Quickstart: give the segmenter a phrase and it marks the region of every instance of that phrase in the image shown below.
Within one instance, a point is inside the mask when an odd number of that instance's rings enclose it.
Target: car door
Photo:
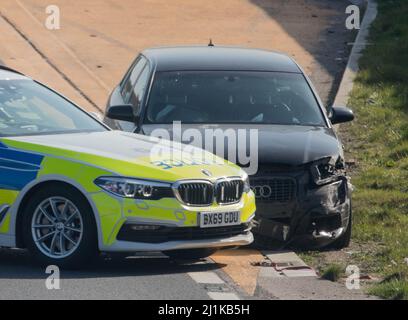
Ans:
[[[19,193],[25,186],[36,178],[44,156],[20,150],[16,150],[7,146],[1,137],[0,140],[0,235],[8,232],[9,222],[6,218],[10,208],[16,199]]]

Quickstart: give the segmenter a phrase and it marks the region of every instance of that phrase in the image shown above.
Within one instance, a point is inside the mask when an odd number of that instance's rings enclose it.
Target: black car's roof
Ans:
[[[287,72],[300,73],[301,71],[297,65],[291,58],[284,54],[276,52],[258,49],[212,46],[187,46],[183,47],[166,47],[146,49],[141,53],[153,63],[157,71],[203,70],[226,70],[249,71],[264,71]]]

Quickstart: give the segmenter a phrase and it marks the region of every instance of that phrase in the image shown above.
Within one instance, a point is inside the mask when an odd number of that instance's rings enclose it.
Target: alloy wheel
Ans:
[[[61,259],[69,256],[76,251],[81,242],[83,234],[83,222],[81,214],[77,207],[69,200],[63,197],[50,197],[41,202],[37,207],[34,213],[32,220],[31,227],[33,239],[38,249],[45,255],[54,259]]]

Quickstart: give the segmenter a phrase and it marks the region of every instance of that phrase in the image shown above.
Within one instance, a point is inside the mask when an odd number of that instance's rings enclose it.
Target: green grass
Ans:
[[[335,282],[339,280],[339,279],[344,273],[345,268],[337,264],[331,264],[329,265],[321,271],[321,278],[327,280]]]
[[[385,299],[402,300],[408,300],[408,282],[403,280],[392,280],[390,281],[384,282],[372,287],[368,291],[370,294],[378,296]]]
[[[342,127],[341,134],[352,140],[347,143],[347,157],[357,160],[357,169],[352,174],[352,182],[356,189],[353,195],[354,215],[354,223],[353,238],[355,242],[364,243],[369,242],[374,244],[374,249],[354,258],[364,267],[364,272],[373,272],[387,279],[369,289],[370,293],[386,298],[408,299],[408,266],[404,259],[408,257],[408,18],[408,2],[404,0],[378,0],[379,14],[371,29],[369,44],[360,61],[360,68],[349,103],[356,115],[355,121]],[[397,279],[393,278],[394,273],[400,275]]]

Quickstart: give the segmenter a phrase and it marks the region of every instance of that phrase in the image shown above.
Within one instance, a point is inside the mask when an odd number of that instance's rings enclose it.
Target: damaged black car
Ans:
[[[147,49],[138,56],[120,83],[114,90],[109,98],[105,120],[113,128],[156,136],[157,131],[170,133],[167,138],[193,144],[225,157],[246,169],[257,200],[257,209],[253,231],[257,243],[263,246],[297,246],[315,248],[330,246],[336,248],[347,247],[350,241],[352,220],[351,195],[352,187],[347,175],[342,145],[333,127],[334,124],[350,121],[354,118],[352,111],[344,107],[333,107],[326,111],[310,81],[298,65],[289,57],[283,54],[263,50],[209,46]]]

